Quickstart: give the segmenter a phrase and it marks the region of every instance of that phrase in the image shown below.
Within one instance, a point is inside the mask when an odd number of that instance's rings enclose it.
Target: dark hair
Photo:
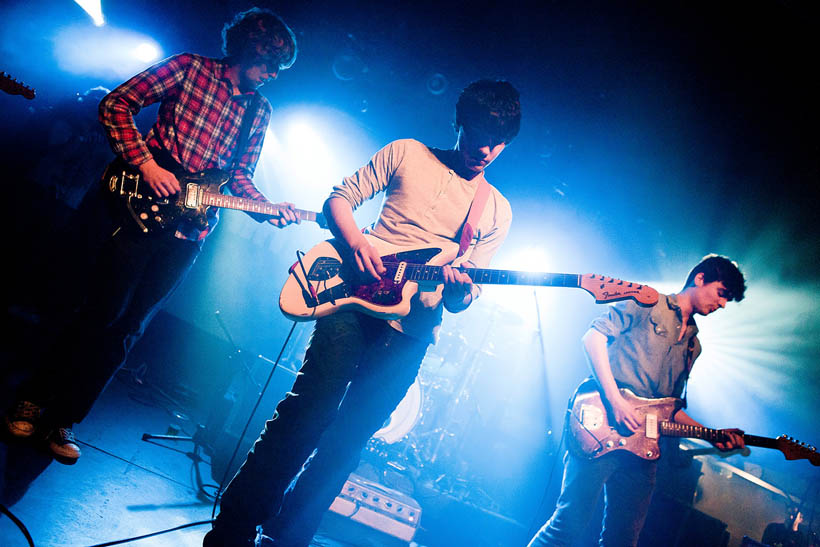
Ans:
[[[744,276],[736,262],[733,261],[726,257],[715,254],[708,254],[690,271],[683,289],[694,286],[694,278],[699,273],[703,273],[703,279],[704,283],[710,283],[716,281],[721,281],[727,290],[728,294],[727,299],[739,302],[743,299],[746,288]]]
[[[224,55],[229,58],[243,61],[252,60],[262,61],[277,66],[280,71],[291,67],[295,61],[298,50],[294,33],[284,22],[280,17],[270,10],[259,8],[252,8],[243,12],[238,13],[231,22],[225,24],[222,30],[222,37],[223,41],[222,50]]]
[[[464,126],[484,131],[506,143],[510,143],[520,130],[521,113],[519,93],[508,81],[479,80],[470,84],[461,92],[455,108],[455,121],[454,126],[457,131]]]

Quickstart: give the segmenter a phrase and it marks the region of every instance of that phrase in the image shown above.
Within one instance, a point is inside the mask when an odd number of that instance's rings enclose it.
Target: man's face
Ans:
[[[268,64],[264,62],[257,62],[257,64],[252,64],[247,66],[243,65],[240,69],[239,74],[239,87],[242,92],[249,92],[255,90],[268,81],[276,79],[278,75],[278,65],[272,68],[268,68]]]
[[[264,44],[255,44],[255,55],[251,55],[249,59],[243,62],[240,67],[239,76],[240,80],[239,87],[242,92],[254,91],[266,82],[277,78],[281,64],[287,55],[284,49],[284,40],[275,37],[271,42]]]
[[[703,273],[698,273],[695,278],[695,289],[692,300],[694,312],[705,316],[717,310],[725,307],[729,299],[729,292],[724,285],[722,281],[715,281],[704,284],[703,277]]]
[[[503,142],[483,131],[463,126],[459,129],[458,140],[458,150],[465,168],[469,171],[478,174],[482,171],[499,156],[507,144]]]

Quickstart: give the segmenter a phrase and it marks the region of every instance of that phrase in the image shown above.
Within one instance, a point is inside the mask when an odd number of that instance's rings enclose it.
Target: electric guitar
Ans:
[[[168,161],[159,162],[163,167],[173,172],[180,184],[181,189],[179,193],[163,198],[156,195],[148,184],[144,182],[140,171],[118,157],[109,164],[102,178],[103,187],[107,190],[110,205],[115,217],[120,217],[143,233],[159,233],[175,227],[180,219],[193,223],[199,230],[208,226],[207,210],[211,207],[234,209],[275,217],[283,208],[273,203],[223,194],[222,190],[232,175],[216,168],[194,173],[187,172],[177,165],[169,165]],[[317,222],[323,228],[327,227],[322,213],[296,209],[297,216],[302,220]]]
[[[0,90],[12,95],[19,95],[29,100],[31,100],[35,98],[36,93],[34,89],[18,81],[5,72],[0,72]]]
[[[287,317],[297,321],[314,320],[345,309],[352,309],[383,319],[396,319],[409,314],[411,300],[417,292],[438,290],[443,281],[442,266],[453,261],[457,254],[457,247],[447,248],[427,246],[410,248],[392,245],[370,235],[364,235],[378,251],[386,271],[378,281],[362,275],[346,256],[341,243],[333,239],[319,243],[305,254],[298,253],[299,259],[289,270],[289,275],[280,294],[280,308]],[[576,274],[542,273],[471,268],[458,266],[459,270],[468,274],[476,284],[527,285],[581,288],[593,295],[598,303],[612,302],[631,298],[643,305],[654,305],[658,299],[658,291],[648,286],[594,274]]]
[[[647,460],[656,460],[660,457],[659,442],[660,436],[698,438],[713,442],[722,442],[728,440],[726,433],[720,430],[677,423],[672,420],[673,416],[681,408],[682,400],[672,397],[655,399],[639,397],[624,387],[620,390],[625,399],[631,404],[644,422],[637,432],[623,433],[616,427],[603,402],[595,380],[587,380],[581,384],[571,400],[566,427],[569,434],[570,448],[575,454],[592,459],[621,449]],[[771,438],[745,434],[743,438],[746,445],[775,449],[781,451],[787,460],[807,459],[815,466],[820,466],[820,453],[816,448],[786,436]]]

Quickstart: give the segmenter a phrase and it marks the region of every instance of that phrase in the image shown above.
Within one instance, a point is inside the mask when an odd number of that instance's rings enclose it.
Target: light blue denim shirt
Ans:
[[[701,347],[697,337],[698,329],[694,319],[690,318],[687,325],[683,325],[681,311],[675,295],[661,295],[657,303],[650,307],[641,307],[631,300],[619,302],[610,307],[608,312],[594,320],[590,326],[606,336],[612,373],[619,386],[631,389],[636,395],[653,398],[673,396],[681,397],[687,377],[686,370],[700,354]],[[681,328],[687,329],[680,341],[678,339]]]

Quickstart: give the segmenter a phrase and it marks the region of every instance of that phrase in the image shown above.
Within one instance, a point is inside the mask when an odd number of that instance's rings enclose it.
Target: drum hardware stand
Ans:
[[[221,433],[228,415],[233,404],[233,400],[229,397],[234,380],[222,395],[221,404],[214,405],[208,414],[205,424],[196,423],[194,435],[163,434],[159,435],[144,432],[141,438],[145,442],[160,441],[184,441],[193,443],[193,451],[185,453],[194,463],[198,464],[205,461],[200,454],[203,450],[212,455],[214,438]],[[221,317],[220,310],[215,310],[215,316],[217,321],[233,348],[233,353],[228,358],[238,355],[241,368],[247,381],[259,389],[259,385],[252,376],[251,369],[246,360],[245,355],[235,342]],[[203,491],[203,484],[198,465],[195,465],[198,490]],[[172,448],[158,443],[151,443],[166,448]],[[169,427],[169,432],[174,431],[175,427]]]

